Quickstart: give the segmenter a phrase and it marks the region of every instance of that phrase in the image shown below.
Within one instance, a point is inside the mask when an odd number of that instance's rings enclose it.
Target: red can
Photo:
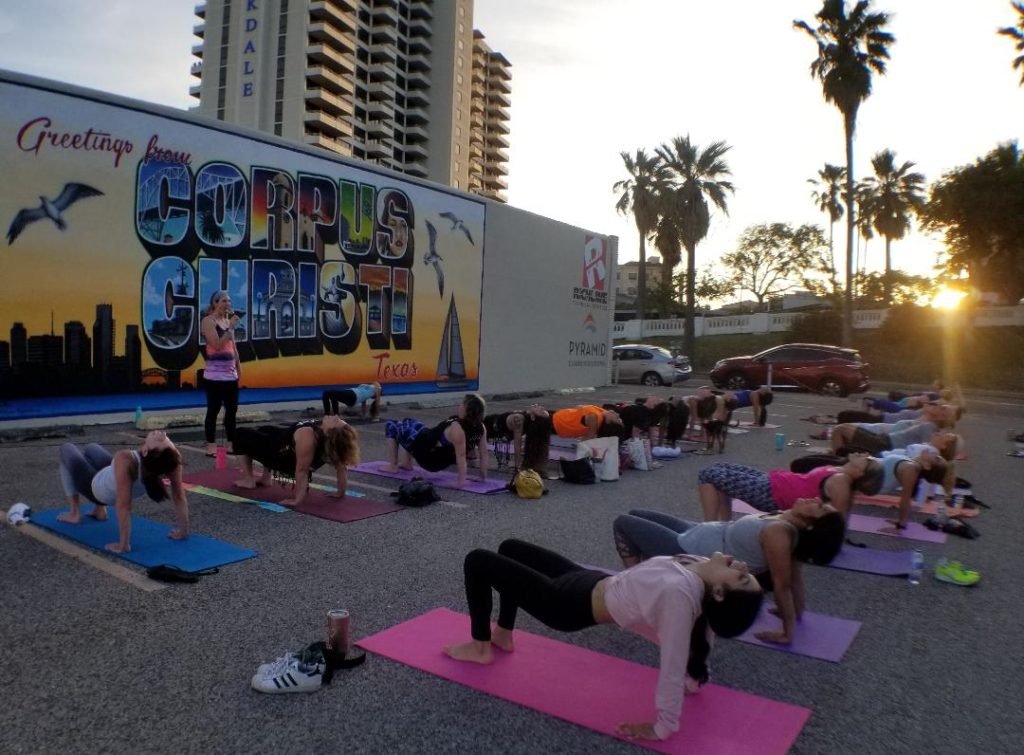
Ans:
[[[332,609],[327,612],[327,623],[328,627],[327,640],[326,644],[328,649],[335,651],[347,651],[349,647],[349,636],[350,616],[348,611],[344,609]]]

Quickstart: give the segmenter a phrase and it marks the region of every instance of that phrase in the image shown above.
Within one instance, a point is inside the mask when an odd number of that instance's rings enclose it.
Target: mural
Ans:
[[[30,397],[194,389],[204,365],[199,323],[214,291],[226,288],[242,320],[237,334],[244,388],[314,387],[379,380],[406,392],[474,389],[478,384],[485,205],[473,198],[232,132],[229,128],[146,108],[29,85],[0,77],[0,156],[5,166],[0,221],[9,224],[0,289],[0,385],[4,401]]]

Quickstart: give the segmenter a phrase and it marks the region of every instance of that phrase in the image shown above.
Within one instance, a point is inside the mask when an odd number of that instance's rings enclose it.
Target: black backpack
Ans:
[[[397,491],[390,494],[395,498],[398,505],[413,507],[422,507],[441,500],[432,483],[420,477],[415,477],[410,480],[402,483]]]

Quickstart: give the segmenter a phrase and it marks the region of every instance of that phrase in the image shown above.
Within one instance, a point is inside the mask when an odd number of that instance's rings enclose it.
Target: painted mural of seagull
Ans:
[[[103,195],[102,191],[81,183],[67,183],[57,198],[52,201],[40,195],[41,205],[35,208],[26,208],[19,211],[14,218],[7,233],[7,238],[9,246],[20,235],[28,224],[44,218],[50,218],[61,231],[66,230],[66,223],[61,213],[80,199]]]
[[[453,213],[449,212],[443,212],[439,215],[453,224],[449,230],[461,230],[465,235],[471,244],[475,246],[473,239],[469,230],[465,223]]]
[[[444,260],[437,252],[436,247],[437,232],[435,227],[429,221],[425,221],[428,232],[429,242],[429,252],[423,256],[423,265],[429,264],[433,265],[437,278],[439,293],[443,300],[444,280],[444,273],[440,263]]]

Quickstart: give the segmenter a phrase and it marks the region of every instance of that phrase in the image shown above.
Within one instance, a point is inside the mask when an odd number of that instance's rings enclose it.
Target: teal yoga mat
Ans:
[[[100,522],[88,516],[83,516],[83,521],[77,525],[58,521],[56,517],[68,509],[33,510],[31,522],[45,529],[109,555],[146,567],[164,564],[176,566],[186,571],[197,571],[220,566],[255,557],[257,552],[229,544],[204,535],[191,534],[187,540],[176,541],[166,537],[173,527],[132,515],[131,552],[124,554],[116,554],[106,550],[104,545],[118,541],[118,531],[113,510],[107,522]]]

